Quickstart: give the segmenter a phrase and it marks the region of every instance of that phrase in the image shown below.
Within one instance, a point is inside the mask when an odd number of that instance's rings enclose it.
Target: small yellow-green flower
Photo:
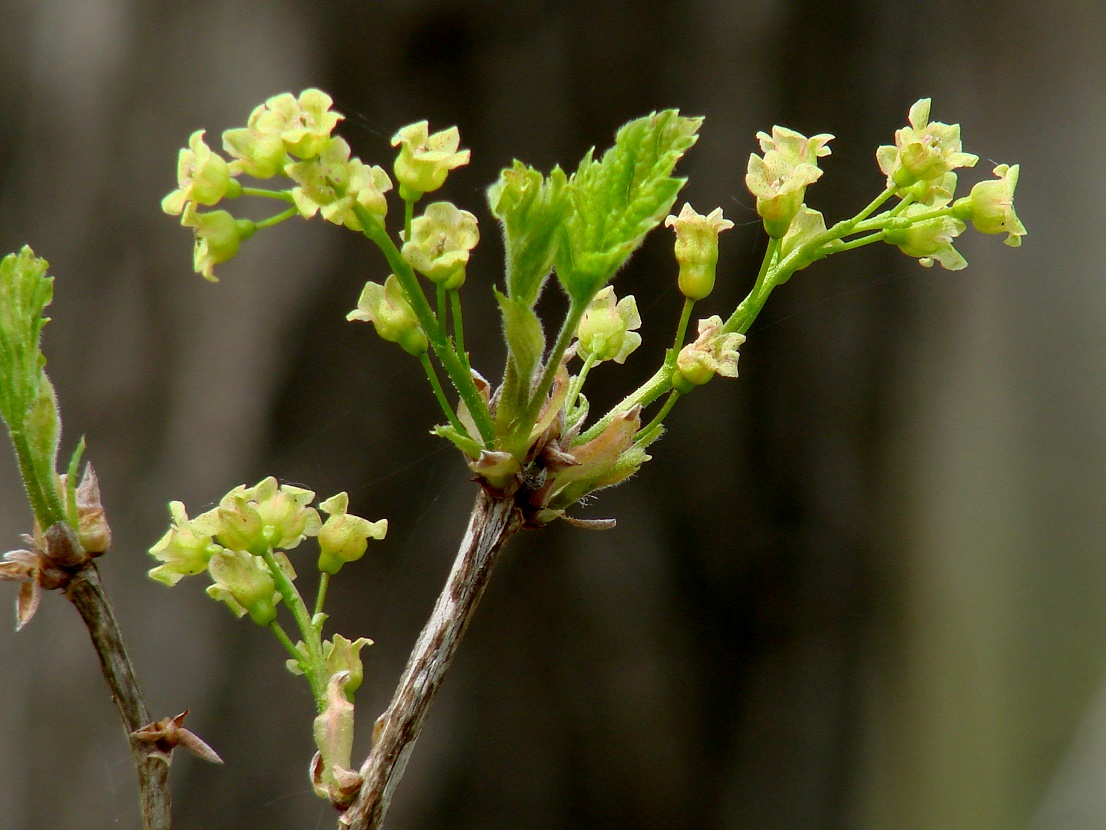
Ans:
[[[298,98],[288,92],[269,98],[262,109],[250,117],[250,126],[261,134],[279,136],[287,152],[301,159],[312,158],[320,152],[330,140],[333,129],[344,116],[329,109],[333,102],[329,95],[317,89],[303,90]]]
[[[269,476],[251,488],[241,484],[226,494],[214,512],[216,523],[214,534],[222,545],[233,550],[246,551],[259,556],[275,548],[293,549],[307,536],[315,536],[320,529],[321,521],[316,510],[307,506],[314,498],[314,491],[289,485],[279,485],[276,478]]]
[[[425,193],[433,191],[441,187],[450,171],[468,163],[470,158],[470,150],[459,150],[459,131],[455,126],[433,134],[428,133],[428,121],[420,121],[400,129],[392,139],[391,144],[400,148],[394,167],[396,179],[400,186],[400,194],[403,199],[414,202]]]
[[[262,133],[255,125],[266,112],[265,106],[261,105],[254,110],[249,119],[247,127],[227,130],[223,134],[223,148],[233,160],[228,164],[231,175],[247,174],[259,179],[268,179],[281,172],[287,159],[286,149],[279,133],[270,134]]]
[[[909,126],[896,130],[894,146],[884,145],[877,149],[877,160],[881,170],[887,177],[888,186],[909,187],[916,182],[934,180],[957,168],[975,166],[979,156],[963,152],[959,124],[948,125],[938,122],[929,122],[931,99],[925,98],[916,102],[909,110]]]
[[[148,571],[150,577],[171,587],[185,576],[200,574],[205,570],[212,555],[224,549],[213,542],[214,528],[209,513],[190,521],[183,502],[172,501],[169,506],[172,517],[172,527],[148,552],[163,564]]]
[[[372,282],[366,283],[358,302],[358,307],[347,315],[347,320],[357,320],[371,322],[382,339],[398,343],[409,353],[417,356],[426,352],[428,345],[427,337],[420,327],[416,316],[405,296],[395,274],[389,276],[383,285]]]
[[[676,237],[674,251],[679,267],[679,287],[684,296],[695,301],[701,300],[711,293],[715,283],[718,254],[718,234],[733,227],[733,222],[723,218],[721,208],[716,208],[706,216],[698,213],[686,202],[679,215],[669,215],[664,224],[675,229]]]
[[[818,166],[818,158],[829,155],[830,151],[827,145],[833,135],[821,134],[808,138],[792,130],[775,126],[771,135],[761,132],[757,134],[764,156],[750,155],[745,184],[757,200],[757,211],[764,221],[766,232],[773,238],[782,238],[804,201],[806,188],[818,180],[823,173]]]
[[[163,211],[172,215],[180,215],[189,202],[209,206],[216,204],[229,193],[233,196],[241,192],[240,186],[231,177],[227,162],[207,146],[203,138],[205,130],[198,130],[189,137],[189,148],[180,150],[178,162],[178,188],[166,196],[161,203]]]
[[[319,504],[319,509],[329,515],[317,534],[320,553],[318,564],[319,570],[333,575],[337,573],[345,563],[355,561],[363,556],[367,548],[368,539],[382,540],[387,533],[388,523],[386,519],[373,522],[346,512],[348,507],[348,495],[343,491]]]
[[[958,218],[970,220],[979,232],[987,234],[1008,233],[1005,244],[1012,247],[1020,246],[1022,237],[1028,232],[1015,213],[1013,200],[1020,167],[1001,164],[994,168],[994,174],[999,178],[976,184],[968,197],[958,200],[954,205]]]
[[[890,228],[884,231],[884,241],[898,246],[905,255],[917,258],[922,266],[931,268],[935,261],[948,270],[961,270],[967,266],[967,261],[953,246],[953,240],[963,232],[966,226],[963,222],[952,216],[944,216],[933,219],[914,223],[904,228]],[[901,219],[908,220],[914,216],[930,212],[934,207],[912,203],[900,215]],[[946,200],[938,199],[935,207],[943,207]]]
[[[708,382],[717,374],[735,379],[738,375],[739,348],[745,340],[745,336],[737,332],[722,332],[723,321],[717,315],[698,321],[698,338],[693,342],[683,347],[677,357],[676,370],[672,379],[674,388],[684,393]]]
[[[203,213],[197,211],[194,202],[188,202],[185,207],[180,224],[194,229],[195,240],[194,251],[194,270],[210,281],[218,281],[213,272],[214,265],[228,261],[236,255],[242,241],[252,236],[255,230],[254,222],[244,219],[236,219],[226,211],[220,210]]]
[[[479,241],[479,232],[476,217],[467,211],[461,210],[451,203],[442,201],[428,205],[423,215],[413,220],[411,227],[411,239],[403,245],[402,254],[411,266],[432,281],[449,289],[457,289],[464,283],[465,270],[471,251]]]
[[[281,594],[276,590],[274,578],[263,558],[241,550],[224,550],[212,555],[208,564],[208,571],[214,583],[205,590],[212,598],[225,603],[239,618],[248,613],[257,625],[267,626],[276,619],[276,605],[281,601]],[[295,572],[285,554],[276,551],[274,558],[282,572],[291,580],[295,578]]]
[[[328,221],[359,231],[364,230],[354,211],[354,202],[359,203],[382,222],[388,209],[384,193],[391,189],[392,184],[386,172],[378,166],[368,167],[359,158],[350,158],[350,146],[341,137],[332,139],[312,158],[287,166],[286,173],[298,186],[292,189],[292,196],[297,209],[304,218],[310,218],[318,212]]]
[[[612,360],[620,364],[641,344],[641,337],[635,330],[642,326],[635,299],[631,294],[618,301],[612,286],[607,286],[598,292],[586,309],[577,328],[578,352],[583,359],[594,356],[594,363]]]

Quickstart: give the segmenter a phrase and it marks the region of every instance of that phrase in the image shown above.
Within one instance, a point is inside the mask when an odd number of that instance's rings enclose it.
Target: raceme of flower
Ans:
[[[417,358],[446,422],[431,430],[457,446],[489,500],[508,504],[520,527],[537,527],[558,520],[607,528],[614,520],[578,519],[570,511],[598,491],[625,481],[651,459],[646,450],[665,430],[665,419],[681,398],[718,377],[737,378],[741,346],[772,291],[826,256],[882,241],[921,262],[954,271],[967,265],[953,244],[969,223],[984,234],[1006,234],[1006,245],[1018,246],[1027,232],[1013,209],[1019,166],[1003,164],[959,200],[957,170],[974,166],[978,157],[963,150],[959,125],[930,121],[931,100],[922,98],[909,110],[909,124],[875,154],[887,187],[853,216],[832,223],[806,202],[809,187],[823,178],[820,160],[830,155],[830,133],[807,136],[779,125],[757,135],[760,153],[750,154],[745,178],[769,240],[749,294],[725,316],[711,308],[688,343],[693,305],[710,302],[718,277],[719,233],[733,227],[718,207],[702,215],[687,204],[670,214],[685,183],[674,168],[696,142],[704,119],[666,109],[629,122],[617,131],[613,146],[600,154],[589,151],[571,175],[559,166],[545,173],[516,160],[487,191],[487,203],[502,229],[505,256],[502,290],[494,288],[506,351],[502,381],[495,387],[469,363],[460,298],[480,235],[476,216],[448,201],[434,201],[415,217],[415,204],[471,160],[456,126],[432,133],[426,120],[400,128],[393,138],[392,173],[361,161],[334,131],[342,119],[324,92],[276,95],[254,110],[245,126],[223,133],[224,160],[194,132],[178,163],[178,186],[162,203],[196,234],[195,268],[210,279],[253,233],[294,217],[323,219],[362,234],[378,251],[381,282],[368,281],[347,320],[371,322],[377,335]],[[150,551],[161,562],[150,575],[168,585],[206,571],[214,582],[207,591],[238,613],[272,629],[290,656],[289,668],[310,683],[318,710],[312,780],[316,792],[345,810],[362,784],[350,761],[353,693],[361,682],[363,638],[321,637],[328,580],[365,554],[370,539],[383,539],[388,523],[350,515],[344,492],[311,507],[315,493],[268,479],[251,488],[236,487],[214,508],[191,520],[180,502],[171,504],[172,528]],[[675,230],[673,281],[679,306],[669,311],[675,329],[652,375],[606,412],[593,412],[585,392],[593,368],[605,362],[622,365],[643,342],[642,321],[633,295],[617,298],[612,281],[646,235],[662,223]],[[311,536],[317,538],[319,586],[313,614],[299,594],[291,558],[284,553]],[[281,211],[257,223],[235,218],[223,205],[242,195],[274,200]],[[10,554],[0,573],[31,585],[43,569],[33,550]],[[561,320],[542,321],[539,302],[549,283],[564,291]],[[269,182],[284,176],[285,189],[242,187],[241,175]],[[290,613],[301,635],[294,644],[277,618]],[[401,201],[403,210],[388,212],[389,197]]]

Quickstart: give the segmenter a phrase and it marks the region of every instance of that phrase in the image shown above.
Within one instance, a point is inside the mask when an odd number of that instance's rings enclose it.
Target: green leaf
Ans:
[[[44,372],[39,383],[36,397],[27,411],[24,421],[24,431],[31,454],[31,462],[43,487],[49,486],[53,487],[53,480],[56,473],[56,465],[61,433],[61,423],[53,385]]]
[[[505,338],[508,348],[508,364],[496,414],[497,432],[504,435],[514,420],[525,411],[534,378],[545,349],[545,337],[540,321],[529,305],[521,298],[511,298],[493,289],[502,313]]]
[[[48,319],[41,315],[52,298],[53,279],[46,276],[47,261],[35,257],[30,247],[25,246],[18,254],[9,254],[0,261],[0,414],[10,427],[20,431],[26,411],[36,399],[45,361],[39,347],[41,331]]]
[[[677,110],[666,110],[630,122],[619,129],[614,145],[597,162],[590,150],[567,184],[572,211],[565,223],[556,259],[557,276],[573,300],[584,304],[609,281],[653,228],[668,214],[685,180],[670,177],[675,164],[697,140],[697,132],[704,119],[681,116]]]
[[[541,324],[536,314],[523,300],[510,298],[493,289],[502,313],[509,358],[515,365],[516,370],[527,386],[545,350],[545,338]]]
[[[515,160],[512,166],[501,171],[499,181],[488,190],[487,197],[491,211],[502,224],[506,256],[507,295],[531,307],[535,304],[547,277],[551,271],[559,240],[558,231],[568,211],[569,203],[566,194],[567,177],[558,166],[546,178],[535,169]]]

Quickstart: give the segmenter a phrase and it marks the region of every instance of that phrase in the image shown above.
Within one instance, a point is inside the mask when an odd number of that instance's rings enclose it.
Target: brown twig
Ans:
[[[523,518],[512,497],[496,498],[481,490],[449,576],[430,617],[419,636],[389,707],[376,722],[372,750],[360,770],[363,784],[356,800],[340,819],[339,826],[345,830],[378,830],[382,824],[396,786],[402,776],[410,753],[426,719],[430,707],[485,588],[500,552],[509,538],[523,526]]]
[[[113,699],[123,721],[132,753],[139,783],[141,808],[145,830],[171,830],[171,800],[169,784],[169,754],[155,743],[142,740],[134,734],[152,722],[97,569],[90,560],[73,574],[65,589],[65,594],[81,615],[99,658],[103,674],[111,690]]]

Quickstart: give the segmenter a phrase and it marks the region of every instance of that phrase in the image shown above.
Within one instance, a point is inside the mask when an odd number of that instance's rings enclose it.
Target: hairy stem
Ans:
[[[376,721],[372,750],[360,770],[363,784],[355,802],[342,816],[338,825],[345,830],[378,830],[381,826],[410,754],[420,733],[432,703],[485,588],[500,553],[508,539],[522,527],[522,519],[511,498],[493,498],[481,490],[474,506],[469,524],[446,583],[427,622],[417,640],[389,707]]]
[[[65,590],[65,594],[79,612],[88,630],[101,664],[101,668],[127,733],[139,782],[141,811],[145,830],[171,830],[171,797],[169,785],[169,756],[151,742],[137,740],[132,734],[152,721],[122,639],[121,634],[96,567],[89,562],[73,575]]]

